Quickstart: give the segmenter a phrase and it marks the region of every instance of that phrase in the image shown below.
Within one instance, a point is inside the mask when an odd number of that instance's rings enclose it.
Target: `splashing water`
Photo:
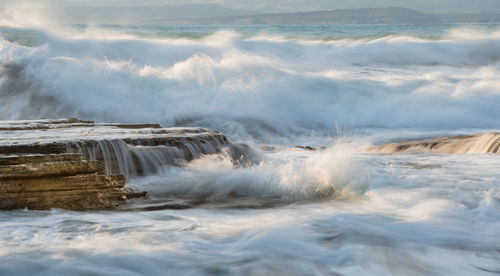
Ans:
[[[43,30],[2,27],[0,84],[2,93],[0,97],[5,106],[0,111],[0,119],[16,119],[30,117],[76,117],[99,121],[140,122],[156,122],[167,126],[190,125],[216,128],[242,139],[253,138],[270,142],[277,136],[302,135],[313,132],[332,134],[339,125],[345,127],[410,127],[442,129],[471,128],[491,128],[497,126],[499,89],[498,70],[500,34],[497,30],[483,33],[469,29],[444,34],[436,40],[409,36],[391,36],[350,40],[313,40],[290,38],[277,39],[260,35],[245,36],[234,31],[220,31],[199,39],[161,37],[156,39],[148,39],[129,35],[109,33],[123,30],[110,28],[76,31],[63,37]]]
[[[202,153],[194,161],[178,163],[178,158],[189,159],[174,149],[132,145],[107,137],[94,145],[72,141],[67,146],[92,158],[102,155],[117,161],[119,171],[129,176],[129,186],[149,192],[150,198],[113,212],[21,211],[0,212],[0,275],[55,274],[139,275],[187,274],[395,275],[491,275],[500,273],[500,205],[498,144],[500,91],[500,34],[498,25],[488,24],[465,27],[452,25],[406,26],[168,26],[158,25],[54,26],[37,17],[23,23],[13,9],[0,28],[0,119],[74,117],[101,122],[139,122],[158,123],[165,127],[194,126],[220,130],[231,140],[248,144],[217,151],[208,144],[190,149],[191,154]],[[389,155],[365,152],[374,145],[443,136],[487,133],[445,152]],[[243,151],[251,152],[248,159],[233,158]]]

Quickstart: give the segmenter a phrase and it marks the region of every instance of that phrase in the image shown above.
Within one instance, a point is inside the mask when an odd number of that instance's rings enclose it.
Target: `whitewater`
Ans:
[[[226,153],[207,155],[180,166],[167,166],[152,175],[130,178],[126,185],[148,192],[149,200],[131,203],[128,210],[91,212],[14,210],[0,212],[0,275],[277,275],[497,275],[500,271],[500,161],[498,155],[479,151],[471,154],[387,154],[368,151],[373,146],[415,139],[500,131],[500,24],[450,25],[215,26],[151,25],[61,25],[0,22],[0,120],[74,117],[106,123],[157,123],[164,127],[201,127],[220,131],[233,141],[250,147],[251,160],[234,160]],[[176,210],[160,207],[167,201],[190,206]]]

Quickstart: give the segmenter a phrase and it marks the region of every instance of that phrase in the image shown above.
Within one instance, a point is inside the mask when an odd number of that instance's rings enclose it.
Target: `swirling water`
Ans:
[[[130,179],[128,185],[150,192],[150,201],[133,203],[126,210],[108,212],[86,212],[17,210],[0,212],[0,275],[48,275],[65,274],[88,275],[239,274],[336,275],[492,275],[500,273],[500,159],[494,154],[429,155],[382,155],[365,153],[366,146],[409,139],[496,131],[500,130],[500,26],[490,25],[248,26],[82,25],[62,27],[5,23],[0,28],[0,119],[76,117],[104,122],[145,122],[171,126],[196,126],[218,129],[234,141],[250,144],[259,158],[250,164],[238,164],[224,154],[205,156],[180,167],[169,167],[157,174]],[[166,202],[190,203],[192,208],[177,210],[159,208]],[[316,151],[303,150],[296,145],[324,148]],[[143,204],[160,207],[144,209]]]

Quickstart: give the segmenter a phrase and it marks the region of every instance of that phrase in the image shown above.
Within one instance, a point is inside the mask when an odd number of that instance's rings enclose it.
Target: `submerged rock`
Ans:
[[[144,196],[146,194],[124,187],[127,178],[156,173],[165,166],[181,164],[206,154],[214,154],[227,149],[236,160],[242,160],[248,147],[231,144],[226,137],[217,131],[211,131],[201,128],[163,128],[155,124],[103,124],[75,119],[64,119],[52,120],[43,119],[39,120],[0,121],[0,209],[13,209],[20,208],[41,209],[60,208],[76,210],[101,209],[113,208],[125,202],[127,198]]]
[[[309,146],[296,146],[297,149],[301,149],[311,151],[315,151],[319,149]]]

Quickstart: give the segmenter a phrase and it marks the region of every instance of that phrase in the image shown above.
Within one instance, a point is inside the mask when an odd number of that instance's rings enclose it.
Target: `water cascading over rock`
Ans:
[[[441,137],[393,143],[370,148],[370,152],[379,153],[420,153],[443,154],[470,154],[491,153],[496,154],[500,153],[500,133],[496,132],[491,132],[491,133],[467,135],[447,137]]]
[[[236,160],[243,159],[248,150],[246,145],[231,144],[225,136],[219,132],[200,128],[163,128],[155,124],[106,124],[72,119],[42,120],[0,121],[0,197],[2,201],[0,209],[8,209],[28,207],[34,209],[64,208],[69,209],[99,209],[112,207],[123,202],[125,198],[140,196],[140,192],[125,188],[125,179],[157,173],[166,166],[180,165],[203,155],[217,153],[225,150]]]

